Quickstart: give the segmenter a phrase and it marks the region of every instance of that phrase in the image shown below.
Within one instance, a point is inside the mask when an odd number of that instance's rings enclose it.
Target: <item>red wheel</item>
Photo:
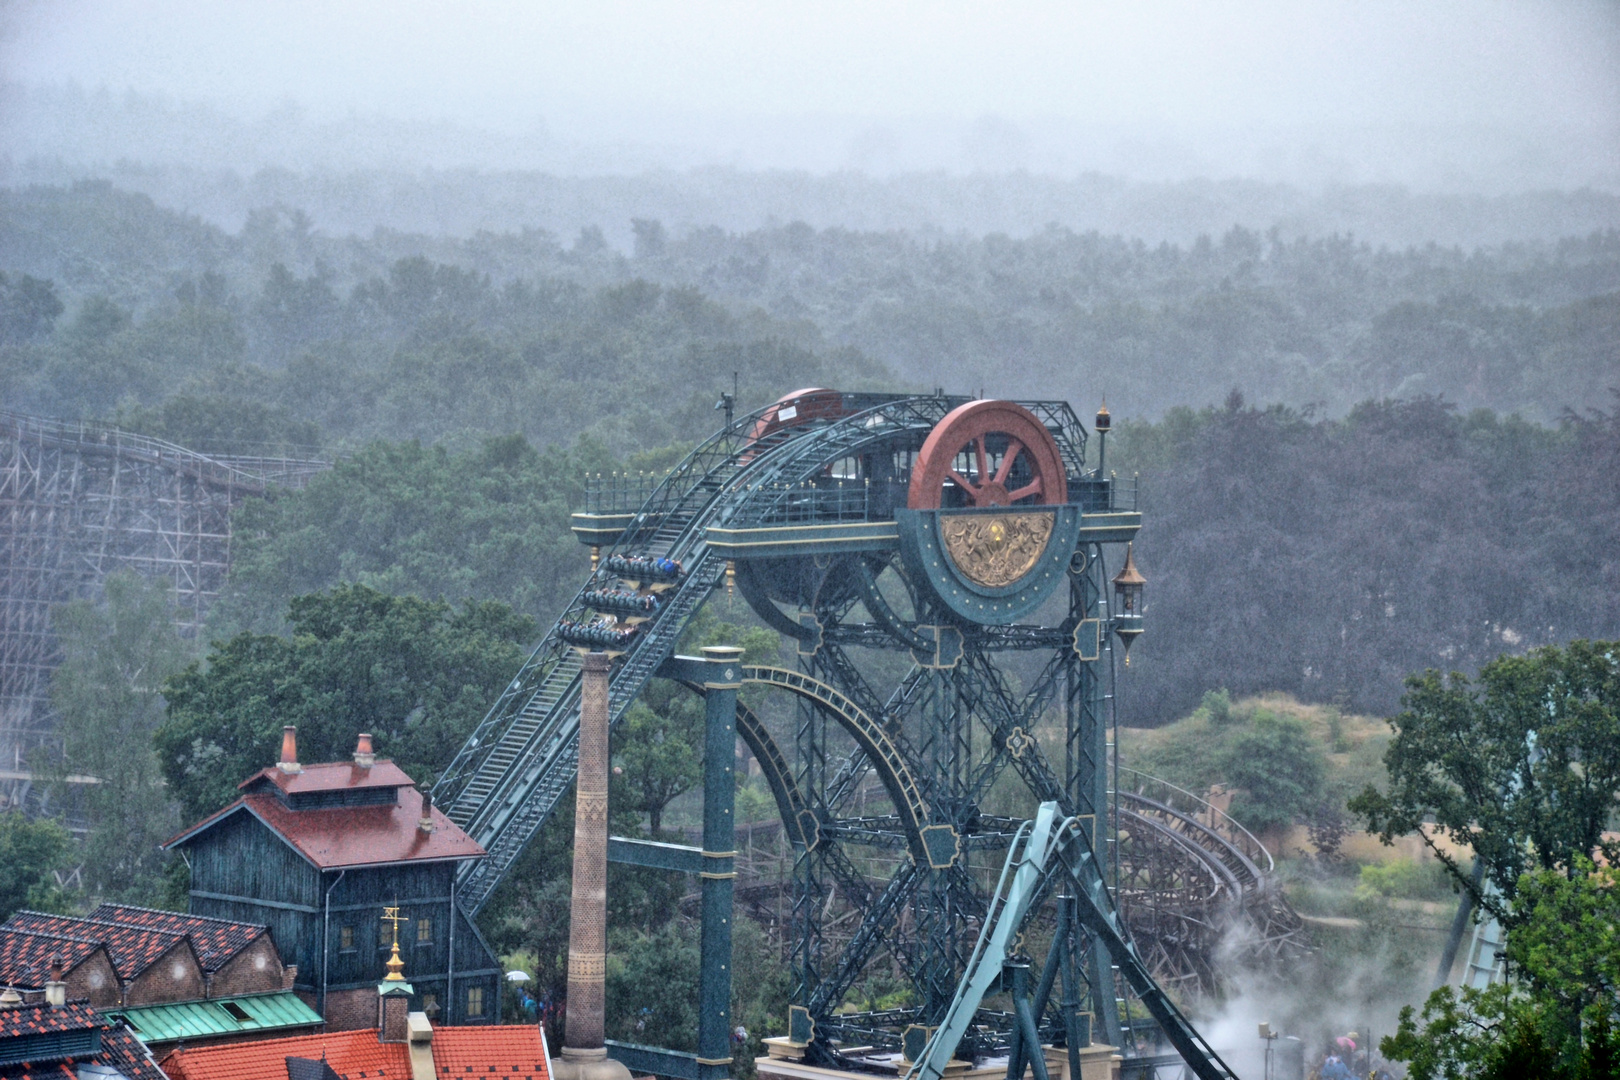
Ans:
[[[907,504],[910,509],[1060,504],[1067,501],[1066,472],[1055,439],[1032,413],[1011,401],[980,400],[961,405],[946,415],[928,435],[912,468]]]

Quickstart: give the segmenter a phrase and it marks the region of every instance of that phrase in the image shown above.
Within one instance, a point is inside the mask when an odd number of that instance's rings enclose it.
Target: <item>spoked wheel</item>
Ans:
[[[968,507],[1059,505],[1067,500],[1065,467],[1054,438],[1032,413],[1011,401],[980,400],[961,405],[947,414],[928,435],[912,469],[907,506],[914,510]]]

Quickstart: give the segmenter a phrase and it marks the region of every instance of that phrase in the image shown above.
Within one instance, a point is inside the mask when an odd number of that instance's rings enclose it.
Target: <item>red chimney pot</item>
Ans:
[[[297,758],[296,735],[296,727],[292,725],[286,725],[283,729],[282,745],[278,767],[282,772],[290,774],[303,772]]]

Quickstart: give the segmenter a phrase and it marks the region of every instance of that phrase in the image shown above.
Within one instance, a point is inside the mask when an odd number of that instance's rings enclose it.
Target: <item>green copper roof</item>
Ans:
[[[267,1032],[320,1024],[321,1017],[291,991],[240,997],[104,1010],[109,1017],[121,1018],[144,1043],[158,1043],[250,1032]]]

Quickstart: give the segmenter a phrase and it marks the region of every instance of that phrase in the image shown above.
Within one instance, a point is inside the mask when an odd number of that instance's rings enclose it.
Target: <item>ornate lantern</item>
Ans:
[[[1125,653],[1125,664],[1129,666],[1129,650],[1134,641],[1143,631],[1142,615],[1145,580],[1134,564],[1133,546],[1128,544],[1125,565],[1113,579],[1114,594],[1113,619],[1113,630],[1122,643]]]

